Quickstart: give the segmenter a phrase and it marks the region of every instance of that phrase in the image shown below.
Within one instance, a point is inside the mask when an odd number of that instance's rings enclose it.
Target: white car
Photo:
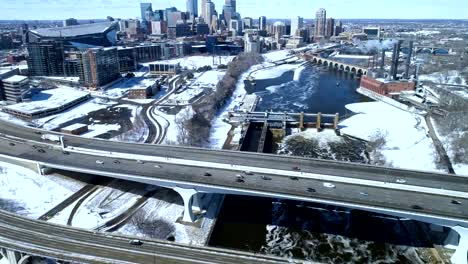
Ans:
[[[327,188],[331,188],[332,189],[337,187],[333,184],[331,183],[330,183],[323,183],[323,186]]]
[[[104,162],[100,160],[96,160],[96,164],[102,164],[100,165],[104,164]]]
[[[403,179],[397,179],[396,182],[401,184],[405,184],[407,181]]]
[[[159,169],[163,167],[160,165],[155,165],[154,167]]]

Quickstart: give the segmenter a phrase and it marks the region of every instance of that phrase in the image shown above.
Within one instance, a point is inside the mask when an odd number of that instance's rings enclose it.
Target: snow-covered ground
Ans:
[[[423,116],[407,112],[382,102],[371,102],[367,103],[359,103],[347,105],[346,108],[357,114],[347,119],[340,123],[342,133],[365,140],[371,140],[377,133],[386,134],[386,144],[382,153],[386,157],[387,164],[399,168],[430,171],[440,171],[436,168],[435,159],[435,148],[432,141],[428,135],[428,130]]]
[[[205,66],[210,66],[214,68],[218,65],[222,64],[226,65],[233,60],[234,56],[213,56],[215,57],[209,56],[188,56],[190,57],[186,57],[168,60],[160,61],[145,63],[142,65],[147,66],[152,63],[180,63],[181,68],[196,69]]]
[[[107,102],[100,99],[93,99],[89,101],[59,114],[35,120],[34,123],[42,127],[47,130],[52,130],[57,128],[63,124],[74,119],[80,118],[85,116],[92,112],[96,111],[110,107],[116,103],[111,102]]]
[[[466,81],[461,74],[460,71],[452,70],[451,71],[443,72],[437,72],[430,74],[424,75],[420,75],[419,78],[420,81],[428,81],[438,83],[450,84],[455,85],[467,85]]]
[[[90,130],[86,133],[81,135],[82,137],[89,138],[93,138],[106,133],[110,131],[120,131],[118,130],[122,127],[118,124],[92,124],[88,126],[88,130]]]
[[[436,131],[437,136],[442,143],[447,152],[447,153],[449,157],[453,157],[453,151],[451,147],[453,145],[452,142],[452,136],[459,136],[458,134],[468,133],[466,132],[454,131],[449,134],[444,136],[440,131],[439,125],[437,123],[433,118],[432,122]],[[468,164],[456,163],[455,163],[452,158],[452,164],[456,174],[466,176],[468,177]]]
[[[48,177],[42,176],[29,169],[3,162],[0,162],[0,208],[21,215],[33,218],[37,218],[51,209],[73,193],[73,191],[66,188],[54,181]]]
[[[295,70],[298,66],[293,64],[284,64],[272,68],[268,68],[254,72],[251,76],[255,78],[256,79],[267,79],[280,77],[283,74],[289,71]]]

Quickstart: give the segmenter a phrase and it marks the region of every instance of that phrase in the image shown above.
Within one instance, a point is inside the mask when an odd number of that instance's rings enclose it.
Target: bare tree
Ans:
[[[374,165],[382,166],[387,165],[389,165],[386,160],[385,157],[382,152],[384,149],[387,143],[388,132],[386,131],[381,131],[379,130],[373,134],[370,139],[368,143],[368,147],[367,152],[369,153],[371,161]]]

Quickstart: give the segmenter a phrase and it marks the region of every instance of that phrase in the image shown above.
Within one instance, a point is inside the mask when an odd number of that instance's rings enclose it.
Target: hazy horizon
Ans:
[[[327,8],[327,16],[339,19],[387,19],[410,20],[468,20],[465,10],[468,10],[468,1],[462,0],[454,0],[450,1],[438,0],[427,1],[419,0],[408,1],[404,0],[383,1],[378,4],[371,0],[318,0],[314,1],[308,0],[296,0],[293,5],[288,0],[258,0],[254,2],[246,0],[237,0],[237,8],[243,17],[257,18],[263,15],[277,19],[288,19],[295,16],[299,16],[309,19],[314,19],[316,11],[320,8]],[[2,20],[61,20],[72,17],[78,19],[105,19],[108,15],[117,18],[139,18],[140,14],[139,2],[149,2],[153,4],[153,9],[162,9],[174,6],[182,11],[186,10],[186,0],[161,1],[101,0],[77,2],[58,0],[3,0],[0,16]],[[223,0],[214,0],[218,13],[222,13]],[[199,11],[201,1],[199,0]]]

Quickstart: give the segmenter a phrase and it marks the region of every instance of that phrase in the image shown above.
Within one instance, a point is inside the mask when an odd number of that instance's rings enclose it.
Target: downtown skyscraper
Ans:
[[[188,12],[195,17],[198,17],[198,0],[187,0],[186,3],[186,8],[187,12]]]
[[[291,19],[291,36],[296,36],[298,35],[298,31],[303,28],[304,25],[303,18],[298,16]]]
[[[315,25],[315,38],[320,38],[325,36],[326,32],[326,10],[322,8],[321,8],[316,12]]]

